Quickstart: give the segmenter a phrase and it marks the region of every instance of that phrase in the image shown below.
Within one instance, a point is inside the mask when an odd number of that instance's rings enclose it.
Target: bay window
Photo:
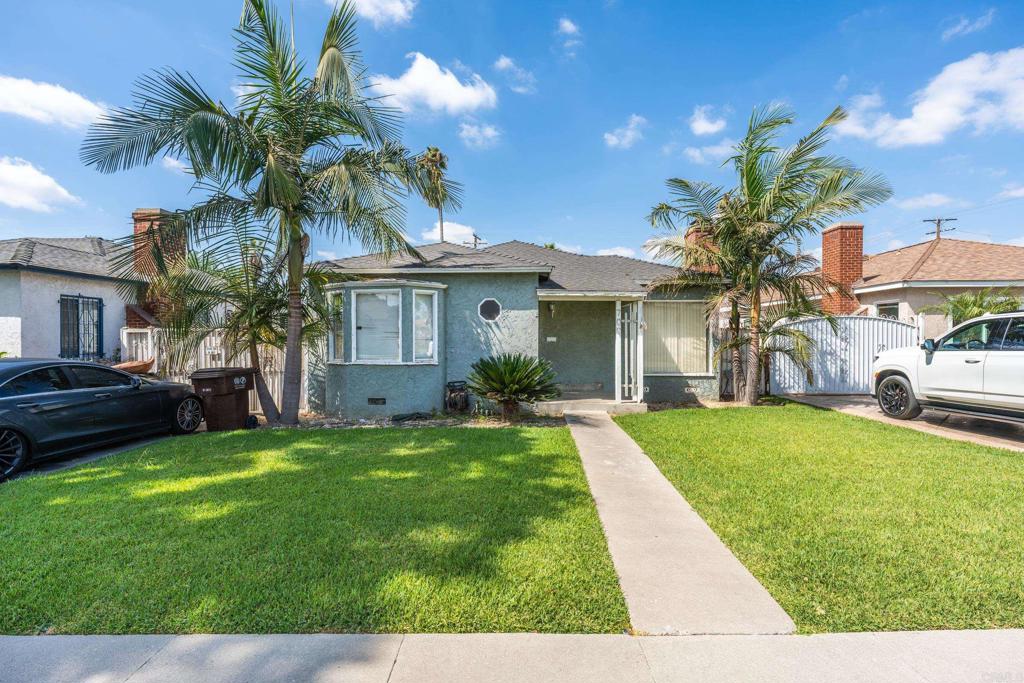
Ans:
[[[352,298],[353,302],[352,320],[355,331],[352,339],[353,347],[353,358],[355,362],[376,363],[401,363],[401,290],[394,290],[377,290],[355,291]]]
[[[437,292],[415,291],[413,304],[414,362],[431,362],[437,360]]]
[[[644,337],[644,370],[648,374],[689,375],[710,374],[709,343],[709,330],[703,302],[649,302],[644,302],[644,318],[646,322]]]

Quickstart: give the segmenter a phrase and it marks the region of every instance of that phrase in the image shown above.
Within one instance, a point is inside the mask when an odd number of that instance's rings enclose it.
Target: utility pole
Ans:
[[[942,228],[943,223],[958,221],[956,218],[946,218],[938,217],[940,218],[925,219],[921,222],[932,223],[935,225],[934,233],[930,232],[925,234],[934,234],[934,239],[937,240],[941,239],[941,234],[944,232],[949,232],[955,230],[955,228]]]
[[[464,241],[463,244],[467,246],[472,246],[473,249],[478,249],[480,244],[487,244],[487,241],[480,237],[474,232],[472,236],[472,242],[468,241]]]

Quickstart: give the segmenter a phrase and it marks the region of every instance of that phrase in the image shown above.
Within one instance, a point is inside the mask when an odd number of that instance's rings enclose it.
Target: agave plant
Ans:
[[[548,361],[523,354],[500,354],[480,359],[472,364],[468,380],[469,389],[479,396],[484,397],[499,403],[502,409],[502,415],[507,419],[514,418],[518,413],[520,404],[556,398],[560,393],[555,383],[555,375]]]

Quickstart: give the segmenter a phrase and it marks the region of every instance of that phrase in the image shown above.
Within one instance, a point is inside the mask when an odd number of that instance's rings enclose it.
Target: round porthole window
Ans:
[[[486,321],[494,321],[498,319],[502,312],[501,304],[495,299],[488,298],[483,300],[479,305],[479,316]]]

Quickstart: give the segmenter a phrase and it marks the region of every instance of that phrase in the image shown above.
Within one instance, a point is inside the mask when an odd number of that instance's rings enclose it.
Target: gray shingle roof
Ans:
[[[644,292],[647,285],[656,280],[674,274],[676,270],[669,266],[621,256],[600,256],[582,255],[519,241],[511,241],[487,247],[484,251],[510,257],[549,264],[552,269],[547,279],[541,282],[540,289],[589,292]]]
[[[449,270],[456,269],[490,270],[494,271],[511,270],[542,273],[548,271],[549,267],[545,264],[505,255],[485,249],[474,249],[469,247],[445,242],[425,245],[417,248],[425,260],[421,261],[407,254],[396,255],[390,259],[384,259],[380,254],[373,254],[346,258],[322,262],[325,269],[340,272],[359,272],[364,273],[413,271],[423,269]]]
[[[0,267],[7,266],[37,268],[97,276],[110,277],[110,265],[119,248],[117,243],[97,237],[85,237],[83,238],[24,238],[5,240],[0,240]]]

